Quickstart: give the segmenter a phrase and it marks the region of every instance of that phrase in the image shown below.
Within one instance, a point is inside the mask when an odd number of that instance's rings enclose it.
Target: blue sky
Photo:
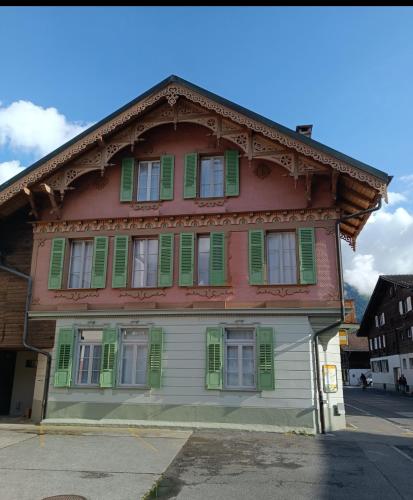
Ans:
[[[0,11],[1,78],[0,83],[0,168],[7,163],[10,172],[28,165],[87,125],[102,118],[171,74],[175,74],[293,129],[297,124],[312,123],[314,139],[395,176],[389,190],[398,194],[384,212],[393,215],[404,209],[405,229],[411,225],[405,214],[413,216],[413,164],[410,147],[413,130],[413,7],[340,8],[232,7],[156,7],[106,7],[91,8],[3,7]],[[35,123],[22,140],[20,132],[32,115]],[[374,272],[389,271],[373,263]]]

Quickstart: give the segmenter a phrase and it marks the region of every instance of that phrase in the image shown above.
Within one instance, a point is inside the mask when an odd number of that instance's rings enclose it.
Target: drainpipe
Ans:
[[[25,309],[24,322],[23,338],[22,338],[24,347],[31,351],[41,354],[47,357],[46,374],[42,402],[42,419],[46,418],[47,403],[49,379],[50,379],[51,355],[49,352],[41,350],[34,346],[30,345],[27,341],[28,333],[29,329],[28,325],[29,317],[29,309],[32,297],[32,277],[23,273],[2,263],[2,257],[0,254],[0,270],[8,272],[23,279],[27,280],[28,284],[27,289]]]
[[[381,208],[382,204],[381,198],[379,198],[378,205],[374,207],[343,216],[336,220],[335,224],[336,244],[337,262],[339,286],[340,310],[340,319],[325,327],[315,333],[313,338],[316,364],[316,381],[319,404],[320,418],[320,425],[321,433],[325,435],[324,403],[323,396],[322,383],[320,375],[320,371],[318,343],[318,337],[323,333],[342,324],[345,318],[345,305],[343,281],[342,270],[342,259],[340,239],[340,231],[339,227],[340,223],[346,220],[377,211]]]

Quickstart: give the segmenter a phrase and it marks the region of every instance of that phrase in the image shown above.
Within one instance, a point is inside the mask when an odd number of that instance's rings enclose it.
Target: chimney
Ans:
[[[307,137],[310,137],[311,139],[312,129],[313,125],[311,124],[309,125],[297,125],[296,128],[296,132],[297,132]]]

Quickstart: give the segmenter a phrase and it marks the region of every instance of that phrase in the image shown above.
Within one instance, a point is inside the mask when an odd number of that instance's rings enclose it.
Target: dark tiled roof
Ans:
[[[379,277],[384,280],[398,285],[404,287],[409,288],[413,288],[413,274],[408,274],[404,275],[383,275]]]
[[[0,186],[0,192],[27,174],[55,156],[62,151],[112,119],[138,102],[148,96],[158,91],[162,88],[170,83],[177,83],[190,88],[236,111],[252,118],[278,130],[282,133],[322,151],[359,169],[375,176],[388,184],[392,177],[386,173],[346,155],[315,140],[277,123],[271,120],[204,89],[175,75],[171,75],[139,96],[78,135],[49,154],[25,169],[21,172],[1,185]]]

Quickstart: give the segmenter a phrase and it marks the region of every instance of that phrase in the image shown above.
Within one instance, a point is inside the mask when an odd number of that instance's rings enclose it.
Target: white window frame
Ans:
[[[132,288],[154,288],[158,287],[159,262],[159,238],[134,238],[133,240],[132,259],[133,257],[132,274]],[[149,240],[155,240],[158,242],[157,253],[157,261],[156,276],[157,276],[155,285],[148,285],[148,254]],[[136,263],[135,254],[137,246],[136,244],[139,240],[145,242],[144,245],[145,264],[143,272],[143,278],[144,285],[138,286],[135,282],[135,267]]]
[[[383,311],[380,315],[379,320],[379,322],[380,326],[384,326],[385,324],[385,316]]]
[[[381,349],[381,338],[379,335],[378,340],[378,348]]]
[[[377,315],[375,315],[375,326],[378,327],[379,327],[379,320]]]
[[[399,302],[399,314],[402,315],[403,315],[405,311],[404,308],[404,302],[405,301],[401,300]]]
[[[386,344],[385,335],[382,335],[382,345],[384,349],[386,346]]]
[[[377,338],[376,336],[373,340],[374,350],[378,349],[377,348]]]
[[[148,388],[149,366],[149,347],[150,349],[149,340],[149,328],[144,328],[122,327],[120,330],[120,341],[118,371],[118,387]],[[125,344],[126,345],[134,345],[132,364],[133,362],[132,372],[135,382],[135,383],[122,383],[123,354]],[[141,384],[136,383],[136,375],[137,353],[138,346],[146,346],[147,350],[146,357],[145,378],[145,382]],[[123,335],[127,332],[137,331],[136,330],[146,333],[146,338],[143,337],[134,339],[125,339]]]
[[[224,156],[218,155],[213,156],[204,156],[200,158],[199,173],[199,198],[220,198],[225,196],[225,160]],[[203,195],[202,190],[202,172],[203,168],[202,167],[203,161],[208,160],[212,161],[212,167],[216,159],[220,160],[222,164],[222,194],[215,194],[208,196]],[[211,185],[214,187],[214,194],[215,192],[215,188],[216,184],[215,183]],[[213,180],[215,180],[214,177],[215,172],[213,172]]]
[[[93,256],[93,250],[94,244],[93,240],[88,239],[82,240],[78,240],[74,239],[70,241],[70,252],[69,267],[68,280],[67,278],[68,289],[86,289],[91,288],[92,278]],[[74,245],[81,243],[81,266],[79,274],[82,286],[84,282],[85,260],[86,243],[91,244],[92,252],[92,259],[91,268],[90,281],[89,286],[71,287],[70,285],[71,281],[72,265],[73,265],[72,261],[73,257]]]
[[[373,349],[373,339],[370,338],[369,340],[369,344],[370,350],[371,352]]]
[[[161,164],[160,160],[143,160],[138,162],[137,190],[136,198],[138,202],[153,201],[159,201],[160,197],[160,184],[161,168]],[[148,164],[148,172],[146,190],[146,199],[139,199],[140,187],[140,178],[141,168],[142,164]],[[157,164],[159,168],[158,187],[158,197],[155,199],[151,199],[152,175],[152,171],[154,164]]]
[[[225,329],[224,338],[224,388],[229,390],[252,391],[257,391],[257,375],[256,348],[257,337],[255,329],[249,328],[236,328],[238,327],[230,328],[231,327]],[[242,367],[242,350],[243,346],[253,346],[253,355],[254,367],[253,371],[254,377],[254,386],[243,386],[242,383],[243,374]],[[238,380],[241,384],[236,386],[232,386],[227,383],[227,375],[228,371],[227,366],[227,346],[238,346]],[[253,332],[252,339],[227,339],[227,331]]]
[[[405,299],[405,311],[406,313],[412,310],[413,309],[412,302],[412,298],[413,297],[409,296]]]
[[[271,285],[293,285],[298,284],[298,278],[297,251],[297,236],[295,231],[273,231],[265,233],[265,241],[266,263],[266,275],[267,283]],[[270,282],[270,260],[269,243],[272,235],[280,235],[283,234],[289,234],[293,235],[295,248],[294,254],[295,272],[295,281],[289,282],[285,281],[275,282]],[[285,273],[285,268],[283,265],[283,259],[281,259],[280,274],[284,279]],[[284,252],[283,247],[279,252]],[[281,242],[283,241],[281,238]]]
[[[83,328],[78,330],[76,338],[76,351],[75,374],[75,385],[81,387],[100,387],[100,381],[101,365],[103,353],[103,329],[91,329]],[[81,346],[91,346],[91,350],[89,358],[92,362],[88,365],[88,373],[87,382],[83,383],[79,381],[80,373],[80,362]],[[101,350],[98,383],[91,383],[92,374],[93,362],[93,353],[96,346],[100,346]],[[94,331],[101,333],[101,342],[92,342],[82,341],[82,333],[83,331],[87,332]]]
[[[211,256],[211,241],[210,234],[201,234],[197,236],[197,241],[196,239],[197,245],[197,282],[198,286],[209,286],[210,284],[210,268],[209,264]],[[209,254],[208,263],[208,278],[206,283],[201,283],[200,270],[200,245],[199,243],[201,239],[208,239],[209,241],[209,249],[208,256]],[[207,252],[203,252],[201,253],[205,253]]]

